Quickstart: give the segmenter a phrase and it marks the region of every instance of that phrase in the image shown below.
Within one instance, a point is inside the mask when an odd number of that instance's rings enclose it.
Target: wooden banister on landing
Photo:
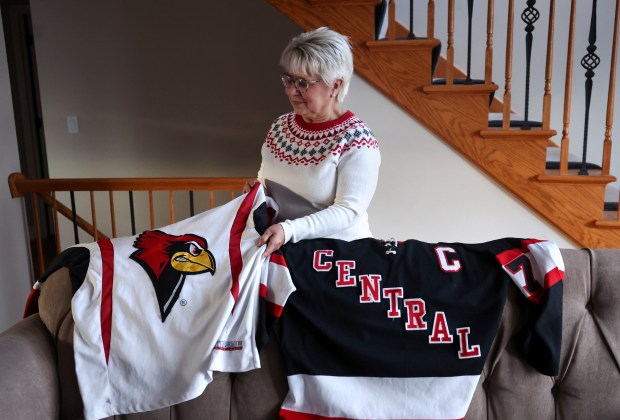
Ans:
[[[213,208],[240,195],[246,178],[93,178],[71,179],[29,179],[19,172],[9,175],[9,187],[12,198],[22,197],[32,201],[33,214],[29,216],[29,229],[32,242],[35,276],[40,276],[49,262],[65,247],[85,241],[90,242],[110,237],[136,234],[136,229],[151,229],[175,222],[175,217],[184,217]],[[189,193],[189,201],[175,197],[175,193]],[[168,192],[163,199],[157,200],[154,196],[158,192]],[[122,225],[127,225],[130,220],[132,231],[118,229]],[[194,195],[202,194],[206,197],[199,202]],[[123,191],[128,194],[128,200],[122,200]],[[73,230],[73,241],[69,240],[71,230]],[[137,197],[141,193],[145,193],[146,197]],[[155,218],[158,213],[164,217]],[[80,238],[80,232],[84,237],[84,241]]]
[[[229,191],[241,190],[247,178],[91,178],[69,179],[28,179],[21,174],[17,173],[9,176],[9,183],[11,187],[11,193],[13,198],[20,196],[25,192],[75,191],[185,191],[196,190]]]

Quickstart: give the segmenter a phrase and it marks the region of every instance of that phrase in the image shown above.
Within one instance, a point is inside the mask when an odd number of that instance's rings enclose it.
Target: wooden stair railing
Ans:
[[[550,127],[549,116],[551,105],[551,74],[553,45],[549,44],[545,55],[546,65],[544,89],[539,89],[543,103],[542,127],[515,128],[507,122],[510,112],[511,76],[507,65],[503,106],[504,120],[499,128],[489,128],[489,95],[499,88],[487,76],[492,65],[493,41],[493,22],[487,22],[487,44],[484,83],[476,85],[432,84],[431,55],[439,40],[429,37],[422,39],[398,39],[398,26],[393,22],[395,13],[391,10],[388,15],[392,29],[388,29],[390,40],[376,40],[374,11],[378,0],[267,0],[276,8],[305,30],[327,26],[350,37],[353,47],[356,73],[466,158],[579,245],[589,247],[620,248],[620,220],[617,213],[604,212],[605,189],[607,184],[616,180],[606,171],[592,171],[586,176],[580,176],[572,169],[562,172],[546,169],[547,149],[557,132]],[[455,4],[452,0],[442,0],[441,4],[448,7],[448,22],[435,22],[430,26],[435,33],[441,29],[451,30]],[[493,0],[487,0],[488,20],[500,19],[493,7]],[[549,17],[550,26],[547,36],[553,35],[555,2],[552,1]],[[611,137],[605,147],[603,169],[608,167],[611,144]],[[435,13],[441,2],[432,0],[427,3],[429,12]],[[507,27],[512,30],[515,11],[509,13]],[[610,86],[610,96],[608,108],[613,110],[613,86]],[[512,49],[507,47],[506,61],[512,64]],[[453,80],[453,69],[448,68],[445,76]],[[561,156],[568,156],[568,148],[562,145]],[[611,133],[611,111],[608,111],[608,129]],[[614,31],[614,49],[618,25],[616,20]],[[510,12],[514,6],[514,1],[510,0]],[[528,9],[535,2],[528,0]],[[611,71],[615,72],[615,59]]]
[[[137,226],[143,230],[156,228],[209,209],[232,199],[241,194],[242,187],[247,178],[138,178],[64,179],[28,179],[19,172],[9,175],[9,186],[12,198],[27,197],[33,205],[34,214],[30,234],[33,244],[33,263],[35,276],[39,277],[51,260],[66,246],[83,242],[90,242],[109,237],[135,235]],[[49,209],[52,227],[48,236],[42,229],[39,210],[41,205]],[[126,206],[120,206],[118,193],[127,192]],[[174,195],[180,192],[188,192],[187,202]],[[131,223],[131,230],[122,230],[120,224]],[[144,193],[143,200],[138,200],[134,193]],[[79,231],[86,235],[84,240],[80,239]],[[154,196],[158,192],[162,192],[165,197]],[[73,242],[68,238],[73,229]],[[78,208],[85,209],[80,217]],[[44,247],[46,237],[50,243]],[[63,219],[70,222],[62,225]],[[202,199],[198,203],[198,193]],[[71,202],[70,207],[65,204]]]

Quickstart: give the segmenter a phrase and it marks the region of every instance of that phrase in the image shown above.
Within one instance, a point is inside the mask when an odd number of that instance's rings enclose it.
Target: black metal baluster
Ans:
[[[194,193],[193,191],[189,191],[190,209],[190,216],[194,216]]]
[[[410,18],[409,33],[407,37],[407,39],[416,39],[416,37],[413,31],[413,23],[414,17],[413,4],[413,0],[410,0]]]
[[[539,19],[540,15],[539,11],[535,8],[536,0],[528,0],[526,8],[521,15],[522,21],[526,23],[526,70],[525,93],[525,104],[524,121],[521,127],[522,130],[528,130],[532,127],[529,122],[529,105],[530,77],[531,55],[533,40],[533,31],[535,30],[534,23]]]
[[[70,196],[72,215],[72,220],[74,236],[74,241],[76,245],[80,243],[79,238],[77,220],[76,206],[75,199],[74,191],[70,191]]]
[[[584,129],[583,148],[581,168],[580,167],[579,175],[588,175],[586,160],[588,135],[589,115],[592,89],[593,85],[593,78],[595,74],[593,70],[600,64],[600,58],[595,54],[596,48],[596,18],[597,0],[593,0],[589,36],[588,40],[589,44],[587,48],[588,53],[582,58],[581,63],[582,67],[587,70],[585,74],[586,78],[585,85],[585,112]]]
[[[471,73],[471,57],[472,35],[472,29],[473,7],[473,0],[468,0],[468,36],[467,59],[467,73],[466,78],[464,84],[472,84]]]
[[[131,227],[132,235],[136,235],[135,220],[134,204],[133,195],[133,191],[129,191],[129,197],[130,211]]]
[[[381,30],[385,20],[387,18],[388,0],[383,0],[375,6],[375,39],[377,40],[381,39]]]

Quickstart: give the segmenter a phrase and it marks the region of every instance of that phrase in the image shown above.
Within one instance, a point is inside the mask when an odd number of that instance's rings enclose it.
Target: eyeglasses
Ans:
[[[313,85],[323,80],[320,79],[318,80],[306,80],[302,78],[296,79],[291,77],[286,73],[281,75],[281,80],[285,89],[293,84],[294,84],[295,88],[300,92],[304,93]]]

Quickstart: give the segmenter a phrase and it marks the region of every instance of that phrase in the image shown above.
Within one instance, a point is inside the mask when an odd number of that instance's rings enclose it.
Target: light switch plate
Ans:
[[[68,133],[73,134],[79,133],[79,127],[78,120],[77,116],[67,116],[67,123]]]

